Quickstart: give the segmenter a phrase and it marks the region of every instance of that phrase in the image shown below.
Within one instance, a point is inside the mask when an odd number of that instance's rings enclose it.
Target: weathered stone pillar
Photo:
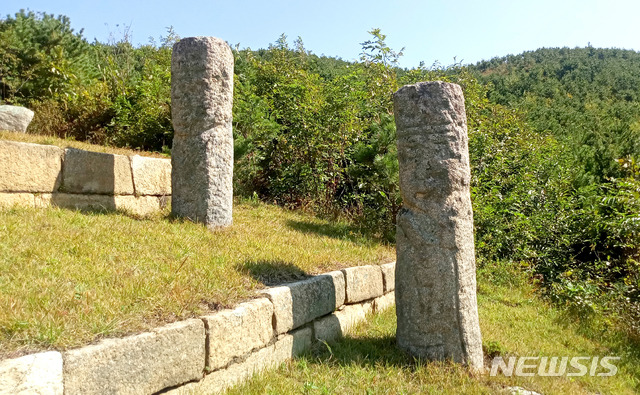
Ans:
[[[399,346],[415,356],[430,359],[451,359],[479,370],[483,365],[482,344],[477,311],[473,219],[470,195],[470,172],[466,118],[463,93],[459,85],[442,82],[423,82],[398,89],[394,96],[394,109],[396,122],[401,194],[403,206],[397,217],[397,251],[396,274],[397,341]]]
[[[227,226],[232,223],[232,205],[233,147],[232,124],[233,76],[234,61],[232,51],[223,40],[212,37],[189,37],[181,40],[174,45],[171,69],[171,99],[174,134],[172,150],[172,213],[179,217],[185,217],[204,224],[211,229]]]

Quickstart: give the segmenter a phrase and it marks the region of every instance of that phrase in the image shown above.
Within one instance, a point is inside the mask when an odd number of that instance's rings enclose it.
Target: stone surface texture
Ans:
[[[345,305],[343,308],[329,315],[314,321],[314,328],[315,338],[322,341],[330,341],[341,337],[348,333],[354,325],[365,320],[367,312],[367,310],[371,310],[371,306],[363,306],[363,304]]]
[[[387,293],[395,289],[395,262],[384,264],[380,266],[382,271],[384,286],[384,292]]]
[[[379,297],[374,300],[374,310],[376,313],[381,312],[390,308],[395,305],[395,292],[393,291]]]
[[[383,281],[382,272],[380,266],[374,265],[367,265],[365,266],[352,267],[342,270],[345,276],[346,288],[346,303],[355,303],[374,298],[383,295]]]
[[[17,132],[26,133],[27,128],[34,116],[34,112],[24,107],[8,105],[0,105],[0,130]]]
[[[215,371],[205,376],[203,380],[192,383],[164,392],[165,394],[178,395],[214,394],[221,393],[226,389],[243,381],[250,378],[254,374],[276,366],[297,355],[310,346],[312,341],[312,330],[309,328],[304,328],[285,335],[281,336],[276,343],[261,349],[249,355],[245,360],[231,365],[224,369]]]
[[[85,210],[118,210],[142,217],[154,215],[165,209],[171,200],[171,164],[169,159],[143,157],[136,155],[132,157],[80,150],[71,148],[64,149],[52,146],[0,140],[0,207],[47,207],[53,205],[66,208]]]
[[[90,194],[123,195],[134,195],[134,189],[130,161],[128,156],[86,151],[77,149],[67,148],[65,153],[62,191],[69,193]]]
[[[394,94],[394,110],[396,122],[401,191],[403,206],[397,217],[396,308],[398,320],[397,341],[399,346],[416,356],[432,359],[450,359],[480,370],[483,364],[482,344],[477,311],[473,219],[470,195],[470,174],[466,117],[462,89],[456,84],[440,82],[425,82],[403,87]]]
[[[123,196],[114,196],[115,209],[135,216],[148,217],[158,213],[166,207],[170,198],[159,196],[139,196],[123,195]]]
[[[277,334],[281,334],[301,326],[317,318],[332,312],[344,304],[345,300],[345,285],[343,273],[339,271],[335,271],[316,276],[306,280],[292,283],[287,285],[270,288],[261,293],[270,299],[274,307],[274,328]]]
[[[64,394],[149,394],[190,381],[202,379],[205,366],[205,330],[203,321],[199,319],[192,319],[161,327],[151,332],[120,339],[107,339],[98,344],[64,352]]]
[[[63,150],[57,147],[27,143],[0,140],[0,192],[51,192],[59,187],[61,178]]]
[[[171,195],[171,159],[153,158],[135,155],[131,157],[131,167],[133,175],[134,186],[136,195],[154,195],[156,196]]]
[[[364,314],[366,315],[367,314],[374,313],[375,309],[375,299],[371,299],[361,303],[360,305],[362,306]]]
[[[4,360],[0,361],[0,395],[26,395],[30,394],[45,395],[63,395],[63,359],[59,352],[52,351],[28,355],[19,358]]]
[[[171,93],[174,136],[172,151],[172,211],[175,215],[203,223],[211,229],[227,226],[232,223],[233,136],[232,131],[233,75],[234,64],[232,51],[224,40],[212,37],[191,37],[180,40],[173,48],[171,72],[172,76]]]
[[[311,327],[306,327],[304,328],[298,329],[283,335],[280,335],[276,344],[276,348],[278,352],[291,357],[295,357],[302,354],[307,350],[310,349],[313,343],[313,331]]]
[[[29,208],[35,207],[35,198],[34,194],[30,193],[6,193],[0,192],[0,208],[24,207]]]
[[[267,345],[273,337],[272,319],[273,315],[273,304],[266,298],[260,298],[241,304],[233,310],[225,310],[209,316],[202,317],[209,334],[208,351],[208,360],[207,369],[214,370],[221,368],[232,362],[234,358],[241,357],[253,350],[261,348]]]

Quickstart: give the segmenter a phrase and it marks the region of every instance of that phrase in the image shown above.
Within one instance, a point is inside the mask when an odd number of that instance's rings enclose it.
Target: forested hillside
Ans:
[[[548,131],[569,144],[577,164],[584,172],[577,181],[582,185],[602,181],[610,177],[619,177],[627,174],[624,167],[619,166],[619,160],[640,157],[640,52],[616,49],[598,49],[589,47],[572,49],[566,48],[546,49],[498,58],[479,63],[474,68],[480,72],[484,81],[492,84],[490,99],[494,102],[523,110],[532,127],[538,131]]]
[[[545,48],[517,55],[511,55],[483,62],[471,67],[489,89],[488,96],[490,101],[521,111],[530,127],[537,133],[552,135],[561,144],[562,150],[557,159],[567,183],[567,192],[575,202],[570,208],[580,215],[581,220],[572,227],[577,234],[570,254],[584,281],[584,271],[596,276],[600,268],[626,278],[624,283],[638,285],[625,276],[637,269],[640,213],[638,182],[640,174],[638,160],[640,156],[640,53],[627,50],[588,48]],[[634,291],[637,298],[637,287]]]
[[[402,53],[389,48],[380,29],[372,29],[357,62],[313,55],[299,39],[292,42],[283,35],[265,50],[235,48],[234,125],[236,194],[350,220],[361,232],[393,242],[395,216],[401,204],[391,95],[403,84],[439,79],[459,83],[464,89],[468,118],[478,265],[516,264],[531,274],[548,296],[587,317],[602,310],[626,322],[632,332],[639,333],[640,299],[640,53],[611,49],[544,49],[464,67],[399,69],[396,62]],[[24,105],[37,112],[29,132],[170,153],[172,134],[170,107],[170,71],[171,47],[180,38],[171,30],[157,42],[135,47],[126,35],[107,43],[87,42],[66,17],[24,11],[0,21],[0,98],[2,103]]]
[[[638,323],[638,275],[640,235],[640,166],[640,53],[627,50],[588,48],[545,48],[517,55],[511,55],[482,62],[470,68],[488,89],[488,97],[491,102],[520,111],[531,130],[537,134],[554,137],[559,148],[551,162],[554,182],[563,184],[555,198],[558,211],[547,233],[554,235],[548,244],[566,258],[565,263],[558,266],[561,261],[557,256],[543,265],[554,273],[554,295],[567,298],[577,305],[592,306],[623,289],[623,304],[636,303],[634,321]],[[554,232],[564,222],[564,230]],[[567,247],[566,253],[562,254],[563,245]]]

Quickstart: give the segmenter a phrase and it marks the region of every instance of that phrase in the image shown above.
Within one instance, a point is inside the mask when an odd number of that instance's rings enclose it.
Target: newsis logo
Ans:
[[[513,375],[521,377],[534,376],[584,376],[586,375],[603,377],[614,376],[617,372],[617,368],[613,362],[619,360],[620,357],[607,356],[602,358],[596,357],[509,357],[506,363],[502,357],[495,357],[492,362],[490,376],[496,376],[500,370],[503,375],[511,377]]]

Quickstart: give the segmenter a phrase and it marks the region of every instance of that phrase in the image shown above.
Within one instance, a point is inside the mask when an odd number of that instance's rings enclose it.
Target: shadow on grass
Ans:
[[[53,198],[52,200],[54,203],[53,207],[58,208],[56,209],[66,210],[79,213],[84,215],[93,216],[104,216],[119,215],[123,214],[113,209],[102,207],[73,207],[58,205]]]
[[[392,366],[412,370],[423,363],[412,357],[397,347],[395,336],[371,337],[359,337],[355,338],[348,335],[342,338],[325,343],[317,343],[312,349],[302,356],[311,357],[310,362],[322,364],[332,364],[340,366],[351,366],[355,364],[362,366],[374,367],[379,366]]]
[[[235,268],[238,272],[249,275],[256,280],[267,286],[272,286],[302,280],[311,276],[298,267],[290,263],[278,260],[259,260],[257,261],[248,261],[241,264],[237,264]]]
[[[52,207],[63,210],[67,210],[89,216],[124,216],[130,219],[138,221],[165,221],[171,223],[180,223],[189,221],[188,219],[178,218],[174,217],[170,212],[165,212],[164,210],[149,214],[136,214],[124,209],[119,209],[103,205],[90,206],[84,206],[62,205],[52,197]]]
[[[346,240],[359,244],[371,244],[371,236],[362,229],[352,225],[342,224],[335,224],[319,223],[304,221],[289,220],[285,223],[288,227],[299,232],[307,234],[313,234],[337,239]]]

